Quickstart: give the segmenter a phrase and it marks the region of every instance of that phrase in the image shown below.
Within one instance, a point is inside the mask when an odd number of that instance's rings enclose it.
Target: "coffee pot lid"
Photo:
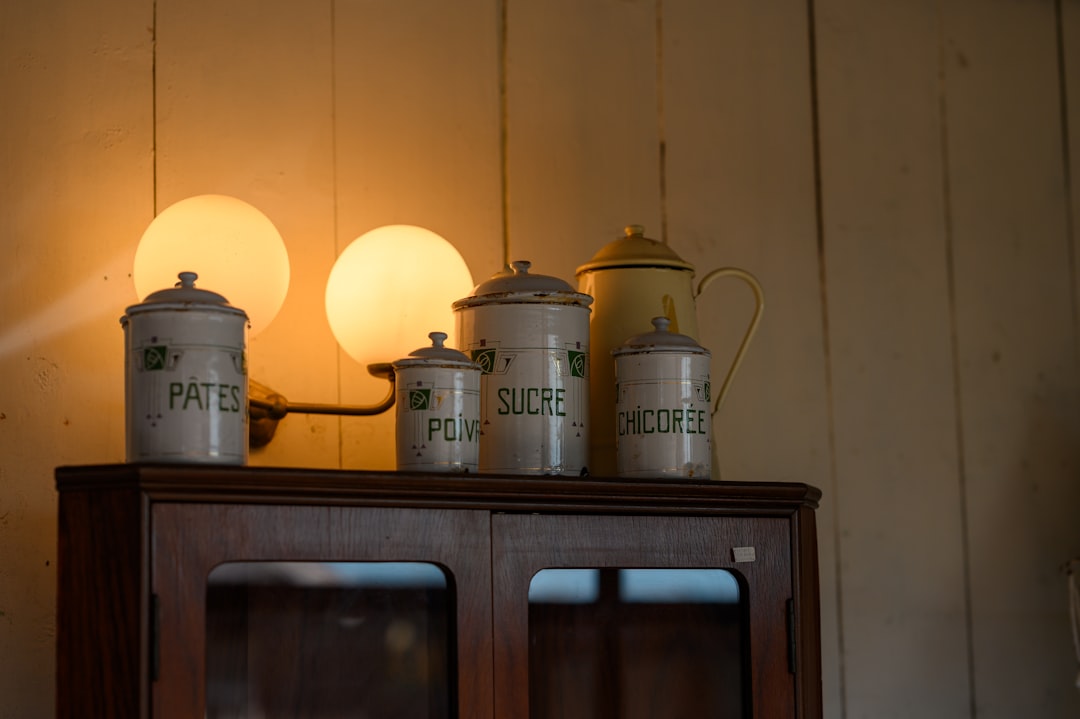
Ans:
[[[622,267],[654,267],[693,271],[694,266],[685,261],[665,243],[644,237],[644,228],[640,225],[629,225],[624,228],[624,236],[609,243],[600,249],[590,261],[577,268],[576,274],[580,275],[589,271]]]
[[[620,346],[612,350],[612,356],[645,352],[673,352],[710,355],[712,354],[689,336],[675,332],[669,330],[670,319],[662,315],[651,320],[654,327],[653,331],[631,337]]]

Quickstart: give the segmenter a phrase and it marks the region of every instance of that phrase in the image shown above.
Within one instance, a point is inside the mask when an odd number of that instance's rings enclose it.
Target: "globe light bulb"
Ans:
[[[472,276],[464,260],[453,245],[434,232],[413,225],[388,225],[367,232],[348,245],[334,264],[326,288],[326,311],[331,328],[341,347],[361,365],[394,361],[427,344],[428,333],[434,331],[452,333],[454,325],[452,302],[469,294],[473,286]]]
[[[197,287],[221,294],[234,306],[244,310],[249,317],[252,336],[271,322],[281,308],[288,290],[290,274],[288,255],[282,237],[271,221],[259,210],[246,202],[229,196],[209,194],[186,198],[166,208],[147,227],[136,250],[133,273],[136,291],[140,299],[155,291],[174,286],[180,271],[192,271],[198,274]]]

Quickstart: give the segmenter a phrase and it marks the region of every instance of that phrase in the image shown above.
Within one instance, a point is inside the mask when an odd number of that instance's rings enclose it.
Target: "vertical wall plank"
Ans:
[[[531,259],[535,272],[557,276],[576,286],[575,270],[605,244],[621,235],[626,224],[660,225],[658,106],[656,71],[656,8],[654,0],[598,0],[586,4],[571,0],[536,2],[507,0],[508,57],[507,72],[509,238],[511,259]]]
[[[818,450],[827,444],[822,327],[817,246],[808,16],[804,2],[758,4],[737,0],[700,9],[678,4],[664,6],[664,108],[667,155],[667,205],[669,245],[696,266],[698,278],[715,267],[735,265],[753,272],[766,288],[767,313],[717,422],[723,472],[733,477],[759,474],[796,480],[811,462],[818,483],[828,477],[827,460]],[[750,291],[736,280],[720,281],[697,300],[703,341],[715,353],[714,384],[721,381],[753,310]],[[777,437],[784,437],[783,452],[776,453]]]
[[[1021,715],[1074,717],[1080,709],[1061,564],[1078,550],[1077,508],[1080,504],[1076,346],[1064,173],[1056,18],[1053,3],[953,1],[944,3],[946,118],[956,286],[956,315],[967,494],[976,701],[981,719]]]
[[[123,334],[117,319],[134,299],[129,277],[135,239],[152,216],[151,167],[151,4],[142,0],[113,0],[90,4],[16,2],[0,4],[0,94],[4,118],[0,128],[0,380],[0,708],[5,717],[53,716],[57,521],[53,471],[58,464],[122,461],[124,454]]]
[[[938,17],[934,2],[869,4],[853,0],[815,1],[825,265],[834,414],[846,715],[854,717],[966,717],[970,706],[961,503],[956,423],[939,94]]]
[[[420,225],[440,234],[460,250],[477,283],[500,269],[502,261],[502,221],[499,138],[499,14],[495,0],[446,3],[439,0],[409,0],[402,2],[339,0],[335,14],[335,48],[338,215],[337,250],[341,251],[356,237],[379,226],[398,223]],[[392,411],[379,417],[343,419],[343,466],[392,469],[395,465]],[[372,378],[355,362],[343,354],[341,364],[342,391],[347,403],[368,405],[383,397],[385,384]],[[435,328],[416,328],[416,348],[427,345],[427,333]],[[379,312],[382,308],[368,307],[357,312]]]
[[[734,0],[720,3],[662,3],[663,128],[666,147],[666,214],[668,241],[673,249],[696,266],[698,279],[715,267],[735,265],[753,272],[763,284],[767,305],[759,330],[715,420],[721,479],[804,481],[825,491],[817,517],[821,571],[825,715],[838,717],[841,705],[833,521],[837,503],[831,476],[815,190],[813,109],[809,13],[804,0],[765,3]],[[719,387],[753,310],[751,291],[735,280],[721,280],[697,300],[701,343],[714,352],[713,381]]]
[[[1074,368],[1080,374],[1080,244],[1077,239],[1080,228],[1080,5],[1074,2],[1062,2],[1057,4],[1060,11],[1059,18],[1062,104],[1067,153],[1066,158],[1067,201],[1069,210],[1068,245],[1072,260],[1070,268],[1070,286],[1072,295]],[[1080,538],[1075,538],[1071,546],[1067,546],[1067,560],[1080,558]],[[1080,387],[1074,390],[1072,406],[1076,412],[1080,412]]]
[[[1077,231],[1080,226],[1080,5],[1074,2],[1061,2],[1059,21],[1062,93],[1061,100],[1065,123],[1064,132],[1067,143],[1066,161],[1069,214],[1069,246],[1072,257],[1071,277],[1076,361],[1080,366],[1080,249],[1077,242]],[[1074,554],[1080,556],[1080,546],[1074,549]]]
[[[159,0],[157,4],[157,211],[187,197],[207,193],[229,194],[256,206],[274,222],[284,239],[291,263],[290,289],[278,317],[248,344],[250,376],[297,402],[338,402],[337,346],[330,332],[324,308],[325,283],[335,257],[332,131],[331,0],[303,3],[266,3],[250,0],[227,2]],[[271,445],[252,454],[252,464],[339,466],[338,419],[315,415],[290,415],[282,422]],[[210,288],[227,295],[227,288]]]

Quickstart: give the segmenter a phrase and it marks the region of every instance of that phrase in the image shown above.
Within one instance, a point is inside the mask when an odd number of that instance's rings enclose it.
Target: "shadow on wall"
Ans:
[[[977,449],[982,456],[967,463],[966,503],[969,520],[969,568],[976,687],[987,706],[1014,707],[1017,712],[1030,712],[1032,698],[1041,697],[1048,712],[1067,706],[1080,713],[1080,695],[1075,684],[1077,660],[1069,614],[1068,582],[1062,568],[1072,558],[1080,555],[1080,391],[1075,387],[1052,386],[1041,371],[1038,386],[1024,405],[1025,434],[1016,447],[995,446]],[[978,681],[982,671],[988,676],[1012,675],[1027,686],[988,686]],[[1005,472],[991,465],[987,458],[1003,458],[1011,465]],[[1009,667],[1029,666],[1026,672],[1009,671]],[[1000,432],[985,432],[984,436],[1000,436]],[[975,448],[966,448],[969,458]]]

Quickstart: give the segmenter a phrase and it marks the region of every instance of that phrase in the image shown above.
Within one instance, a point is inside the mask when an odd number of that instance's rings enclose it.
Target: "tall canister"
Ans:
[[[589,400],[588,371],[590,298],[557,278],[529,273],[530,261],[514,261],[509,272],[499,273],[475,288],[472,295],[454,303],[458,344],[481,368],[481,436],[479,466],[481,472],[578,475],[587,474]]]
[[[432,346],[419,349],[393,363],[396,376],[396,433],[397,469],[403,471],[450,472],[476,472],[478,468],[480,429],[480,367],[461,352],[444,346],[447,334],[443,332],[430,332]]]
[[[196,273],[180,272],[177,286],[150,294],[142,303],[128,307],[121,321],[125,334],[126,450],[127,461],[244,464],[248,456],[248,383],[245,353],[248,318],[244,311],[231,305],[219,294],[195,287]]]
[[[688,336],[669,331],[670,320],[664,316],[652,319],[654,331],[633,337],[614,350],[616,387],[615,422],[617,475],[623,477],[662,477],[708,479],[711,473],[711,417],[710,352]]]

